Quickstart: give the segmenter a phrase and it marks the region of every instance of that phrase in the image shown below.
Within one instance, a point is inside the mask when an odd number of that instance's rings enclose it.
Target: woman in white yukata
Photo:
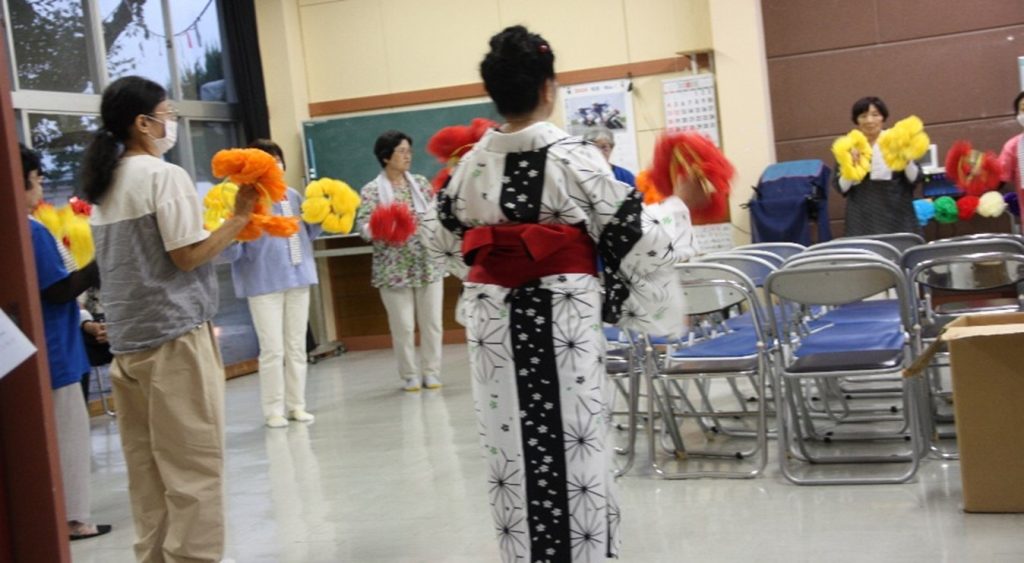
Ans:
[[[605,444],[608,418],[605,388],[603,321],[657,334],[677,335],[683,330],[682,292],[672,266],[691,254],[689,232],[665,230],[657,215],[661,209],[644,210],[641,194],[614,179],[610,167],[596,147],[547,123],[555,102],[554,55],[546,40],[518,25],[494,35],[480,69],[487,91],[507,123],[487,133],[460,162],[439,198],[435,216],[423,221],[436,257],[453,257],[449,272],[461,272],[466,281],[460,306],[469,341],[475,403],[489,475],[490,504],[503,561],[585,562],[617,556],[619,516],[611,464],[612,448]],[[600,278],[595,270],[599,254],[604,267]]]

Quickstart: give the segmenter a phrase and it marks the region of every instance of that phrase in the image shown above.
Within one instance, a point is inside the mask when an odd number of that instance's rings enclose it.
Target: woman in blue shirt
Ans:
[[[611,163],[610,158],[615,146],[615,142],[614,135],[611,130],[605,127],[592,127],[585,132],[583,136],[584,140],[592,143],[600,150],[606,161],[610,164],[615,179],[634,188],[636,187],[635,177],[633,173],[626,169]]]
[[[231,263],[236,297],[247,299],[259,343],[259,371],[262,409],[267,426],[273,428],[287,427],[289,419],[301,422],[312,422],[315,416],[306,411],[304,394],[307,371],[306,337],[308,320],[310,287],[318,282],[313,256],[312,239],[320,234],[320,226],[302,223],[297,235],[286,238],[263,236],[253,241],[233,244],[221,256]],[[273,204],[273,215],[300,216],[303,197],[295,190],[288,187],[286,199]],[[284,158],[282,149],[271,140],[259,139],[250,144],[250,148],[257,148],[275,157],[283,170]]]
[[[90,513],[90,482],[91,460],[88,412],[79,386],[82,378],[90,369],[81,332],[79,309],[76,297],[90,287],[99,283],[97,264],[92,262],[80,270],[47,229],[30,215],[29,222],[40,292],[53,399],[53,406],[70,540],[77,540],[105,534],[111,531],[111,526],[86,523]],[[42,200],[41,167],[39,156],[22,145],[20,149],[24,176],[28,211],[32,211]]]

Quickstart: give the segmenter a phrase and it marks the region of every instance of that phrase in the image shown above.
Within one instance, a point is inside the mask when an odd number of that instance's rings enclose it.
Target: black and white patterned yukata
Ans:
[[[642,208],[642,194],[615,180],[609,167],[596,148],[548,123],[538,123],[516,133],[488,132],[460,162],[438,201],[437,216],[425,220],[425,232],[432,233],[429,247],[438,259],[450,259],[449,272],[465,274],[460,245],[464,233],[475,226],[527,223],[579,225],[596,244],[603,266],[603,282],[588,273],[548,275],[513,290],[499,285],[467,282],[459,306],[467,333],[479,430],[487,464],[491,510],[504,562],[588,562],[618,556],[620,513],[613,480],[612,449],[605,443],[608,424],[603,321],[657,334],[680,334],[683,328],[682,293],[672,265],[692,255],[691,233],[669,228],[667,214]]]

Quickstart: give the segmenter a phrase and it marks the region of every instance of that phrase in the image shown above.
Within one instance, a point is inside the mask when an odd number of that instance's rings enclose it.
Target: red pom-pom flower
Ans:
[[[980,196],[986,192],[995,189],[1001,182],[1000,178],[1002,170],[997,156],[991,151],[983,153],[972,148],[971,143],[962,139],[954,143],[947,154],[945,166],[947,176],[955,185],[963,190],[969,195]]]
[[[696,133],[684,132],[665,135],[659,138],[655,147],[653,165],[650,171],[652,181],[659,192],[666,196],[676,194],[689,208],[694,222],[698,224],[724,219],[727,215],[730,181],[735,173],[735,169],[720,150],[708,138]]]
[[[369,220],[370,233],[373,240],[392,246],[403,246],[415,232],[417,226],[415,217],[407,205],[403,203],[395,202],[395,203],[379,205],[371,214]]]
[[[78,215],[87,217],[91,216],[92,207],[89,203],[73,195],[69,200],[69,204],[74,213]]]
[[[979,205],[980,197],[973,195],[966,195],[957,200],[957,204],[958,216],[961,221],[965,221],[971,219],[975,214]]]
[[[488,130],[498,126],[497,122],[484,118],[474,118],[469,125],[456,125],[443,128],[433,135],[428,141],[426,147],[427,152],[437,158],[445,167],[436,175],[432,181],[435,191],[443,188],[448,179],[451,170],[462,156],[467,153]]]

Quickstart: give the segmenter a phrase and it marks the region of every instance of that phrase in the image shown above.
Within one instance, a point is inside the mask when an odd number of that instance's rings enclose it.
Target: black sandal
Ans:
[[[112,525],[105,524],[96,525],[96,532],[88,534],[70,534],[70,541],[74,541],[78,540],[87,539],[99,536],[104,535],[112,531]]]

